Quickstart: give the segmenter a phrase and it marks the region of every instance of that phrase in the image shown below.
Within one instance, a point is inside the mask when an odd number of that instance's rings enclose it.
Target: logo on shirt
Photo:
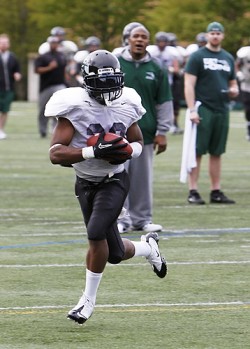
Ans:
[[[146,77],[145,78],[149,80],[154,80],[155,79],[155,75],[154,72],[146,72]]]
[[[203,58],[204,69],[207,70],[219,71],[223,71],[230,72],[231,70],[229,63],[225,60],[221,60],[216,58]]]

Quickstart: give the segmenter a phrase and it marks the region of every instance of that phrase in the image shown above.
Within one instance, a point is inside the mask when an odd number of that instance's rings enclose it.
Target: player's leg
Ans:
[[[128,191],[129,185],[128,174],[124,173],[116,175],[104,183],[97,185],[92,184],[84,180],[77,178],[76,185],[76,195],[79,201],[86,225],[89,242],[89,247],[86,259],[86,281],[84,291],[77,304],[68,314],[68,318],[80,324],[84,323],[93,313],[97,292],[107,260],[111,258],[113,262],[118,263],[124,254],[124,247],[122,241],[118,244],[115,253],[110,257],[110,249],[113,247],[108,245],[107,236],[111,234],[110,227],[114,226],[119,236],[116,222],[119,215]]]

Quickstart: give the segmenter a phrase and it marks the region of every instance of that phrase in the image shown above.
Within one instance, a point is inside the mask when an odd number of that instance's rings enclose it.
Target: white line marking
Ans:
[[[0,268],[17,268],[15,269],[22,268],[62,268],[67,267],[65,268],[78,267],[85,267],[85,264],[37,264],[23,265],[19,264],[7,265],[2,264],[1,263]],[[195,262],[191,261],[175,262],[169,262],[166,264],[171,265],[207,265],[236,264],[250,264],[250,260],[248,261],[209,261]],[[115,265],[109,264],[107,264],[107,266],[112,267],[139,267],[148,265],[148,263],[122,263],[120,264]]]
[[[250,227],[245,228],[235,228],[213,229],[204,229],[182,230],[165,230],[160,233],[160,237],[163,239],[169,237],[163,235],[172,234],[170,238],[182,238],[183,236],[182,234],[190,234],[183,237],[188,238],[200,237],[205,238],[216,237],[213,235],[208,235],[208,233],[232,233],[238,233],[243,232],[250,233]],[[55,230],[55,233],[51,232],[52,233],[35,233],[15,234],[11,234],[11,237],[19,236],[25,236],[23,237],[32,236],[62,236],[87,235],[81,232],[72,232],[62,233]],[[85,233],[86,229],[82,221],[78,221],[70,222],[62,222],[65,224],[81,225],[80,227],[76,226],[71,227],[72,230],[77,229],[82,229]],[[0,237],[10,237],[10,234],[0,234]],[[52,225],[51,221],[49,224]],[[52,223],[55,225],[55,222]],[[59,224],[61,223],[56,223]]]
[[[135,308],[142,307],[201,307],[224,306],[230,306],[235,305],[233,306],[249,305],[250,303],[250,302],[246,301],[247,302],[240,301],[236,301],[234,302],[208,302],[186,303],[160,303],[130,304],[106,304],[100,305],[102,304],[95,305],[96,308],[120,308],[137,307]],[[69,308],[72,306],[66,305],[53,305],[49,306],[41,306],[19,307],[0,307],[0,311],[3,310],[17,310],[38,309],[60,309]]]

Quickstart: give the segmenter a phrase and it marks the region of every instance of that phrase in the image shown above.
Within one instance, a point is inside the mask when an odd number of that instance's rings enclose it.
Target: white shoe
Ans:
[[[126,233],[129,231],[129,227],[127,227],[122,223],[118,223],[117,225],[119,233],[121,234]]]
[[[151,248],[151,252],[149,256],[147,257],[146,258],[152,267],[154,272],[155,272],[158,277],[163,278],[166,276],[167,272],[167,265],[165,259],[161,256],[158,245],[159,237],[157,233],[153,232],[141,236],[141,241],[147,241]]]
[[[80,324],[82,324],[88,320],[91,316],[94,310],[94,304],[83,294],[78,303],[72,310],[70,310],[67,316],[67,318],[72,320]]]
[[[7,137],[6,133],[2,130],[0,130],[0,140],[6,139]]]
[[[152,223],[151,222],[146,224],[142,227],[142,229],[143,231],[148,232],[155,232],[162,231],[163,227],[161,225]]]

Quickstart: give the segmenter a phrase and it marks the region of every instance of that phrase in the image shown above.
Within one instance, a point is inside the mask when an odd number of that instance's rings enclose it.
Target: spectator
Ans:
[[[182,77],[183,73],[180,62],[180,54],[176,47],[171,45],[170,37],[169,33],[163,32],[158,32],[155,36],[155,45],[149,45],[146,50],[154,57],[159,59],[161,64],[163,68],[167,69],[168,73],[169,83],[170,84],[173,97],[174,113],[175,117],[174,119],[174,123],[171,128],[172,134],[182,134],[183,130],[179,127],[178,120],[179,113],[180,107],[180,101],[182,94],[182,84],[180,84],[180,78]]]
[[[226,150],[226,146],[229,127],[229,98],[235,98],[238,94],[238,88],[235,76],[234,61],[234,57],[221,47],[224,36],[224,28],[219,22],[211,22],[207,28],[207,45],[190,55],[185,68],[185,98],[190,114],[190,118],[193,124],[197,124],[196,155],[197,166],[192,169],[189,175],[189,191],[188,202],[191,204],[205,204],[198,191],[198,181],[200,170],[202,156],[209,152],[209,173],[211,185],[210,202],[220,204],[233,204],[236,202],[228,198],[221,190],[221,156]],[[202,102],[198,109],[195,107],[196,101]]]
[[[244,46],[239,49],[236,54],[237,56],[236,63],[237,77],[239,82],[240,90],[240,97],[243,104],[246,122],[246,138],[250,143],[250,46]]]
[[[132,149],[132,158],[139,157],[143,146],[142,135],[137,123],[145,111],[141,104],[141,99],[134,90],[123,87],[123,74],[120,69],[120,65],[116,57],[106,50],[98,50],[89,54],[84,61],[82,66],[83,80],[83,87],[74,87],[54,93],[46,107],[46,116],[58,117],[58,122],[51,141],[50,158],[52,163],[73,167],[76,173],[75,191],[82,211],[87,230],[89,246],[86,259],[86,281],[84,291],[77,304],[68,314],[68,318],[80,324],[88,320],[93,313],[99,285],[107,262],[117,264],[124,260],[144,255],[158,277],[163,278],[168,274],[165,260],[161,257],[158,245],[159,238],[157,233],[149,233],[141,237],[141,241],[133,242],[127,239],[122,239],[117,228],[117,219],[121,210],[129,188],[129,179],[120,157],[121,145],[116,142],[109,142],[104,140],[104,134],[112,130],[119,135],[126,135]],[[101,132],[96,145],[87,147],[87,140],[97,132]],[[113,155],[113,163],[109,162]],[[121,136],[115,140],[121,140]],[[79,279],[75,285],[79,285]]]
[[[4,130],[7,121],[8,113],[10,109],[11,104],[14,99],[15,92],[14,91],[14,85],[16,81],[20,81],[22,77],[20,71],[20,67],[19,62],[14,53],[9,51],[10,45],[10,40],[8,34],[1,34],[0,37],[0,140],[5,139],[7,136]]]
[[[65,56],[67,63],[67,65],[65,71],[65,82],[68,87],[73,86],[77,86],[78,84],[76,79],[76,75],[77,73],[75,63],[73,59],[74,55],[78,50],[77,46],[73,41],[69,40],[66,39],[66,32],[64,28],[59,26],[58,26],[51,28],[50,34],[52,37],[56,37],[59,41],[59,44],[57,50],[63,53]],[[39,46],[38,53],[41,55],[46,53],[50,51],[50,44],[46,41]]]
[[[77,52],[78,48],[76,44],[72,41],[70,40],[66,40],[66,32],[64,28],[59,26],[58,26],[51,28],[50,34],[51,36],[56,37],[59,39],[60,44],[58,47],[58,51],[60,51],[66,55],[67,60],[73,59],[72,58],[74,53]],[[46,41],[39,46],[38,53],[41,55],[46,53],[50,51],[50,46],[48,42],[49,41]]]
[[[196,35],[196,43],[191,44],[187,46],[186,51],[187,55],[190,56],[191,54],[192,53],[196,51],[200,48],[206,45],[207,41],[207,38],[206,33],[202,32],[201,32]]]
[[[45,106],[52,94],[58,90],[63,89],[67,87],[65,81],[65,70],[67,63],[66,59],[64,54],[58,50],[60,44],[60,40],[55,36],[50,36],[47,40],[51,49],[49,51],[39,56],[35,61],[35,72],[40,75],[39,103],[38,125],[39,129],[40,136],[43,138],[47,136],[48,120],[44,115]],[[52,119],[52,127],[54,128],[56,121],[55,119]]]
[[[125,205],[128,210],[129,216],[128,215],[119,220],[118,227],[121,234],[131,229],[136,230],[142,230],[146,232],[163,230],[161,225],[152,223],[153,189],[152,191],[153,179],[153,159],[154,149],[158,155],[167,149],[167,142],[166,133],[169,129],[173,121],[173,108],[171,92],[166,71],[159,66],[146,50],[149,43],[149,31],[143,26],[139,26],[132,30],[129,37],[129,45],[125,47],[118,58],[125,76],[125,86],[134,88],[141,97],[143,105],[147,111],[143,117],[138,123],[142,131],[144,142],[144,148],[141,155],[138,159],[133,159],[126,164],[126,168],[131,178],[131,185],[129,194]]]
[[[122,33],[122,46],[116,48],[111,52],[117,56],[125,49],[123,48],[129,45],[129,44],[128,40],[132,29],[133,29],[139,26],[143,26],[144,25],[138,22],[131,22],[126,25],[125,26]]]
[[[81,86],[83,82],[83,80],[81,72],[81,67],[82,63],[84,60],[88,55],[88,54],[97,50],[100,49],[102,44],[100,39],[98,37],[94,36],[91,36],[87,38],[85,42],[85,48],[84,50],[80,50],[77,52],[75,54],[73,58],[75,66],[76,75],[76,79],[78,82],[78,86]]]
[[[181,104],[181,100],[184,98],[183,93],[183,89],[184,67],[186,62],[187,54],[186,49],[178,44],[178,42],[176,34],[172,33],[167,33],[167,34],[169,38],[169,45],[176,50],[176,56],[179,64],[179,68],[173,72],[173,77],[172,90],[174,110],[174,124],[170,131],[171,131],[171,133],[176,135],[181,134],[183,133],[183,129],[180,128],[179,121]]]

